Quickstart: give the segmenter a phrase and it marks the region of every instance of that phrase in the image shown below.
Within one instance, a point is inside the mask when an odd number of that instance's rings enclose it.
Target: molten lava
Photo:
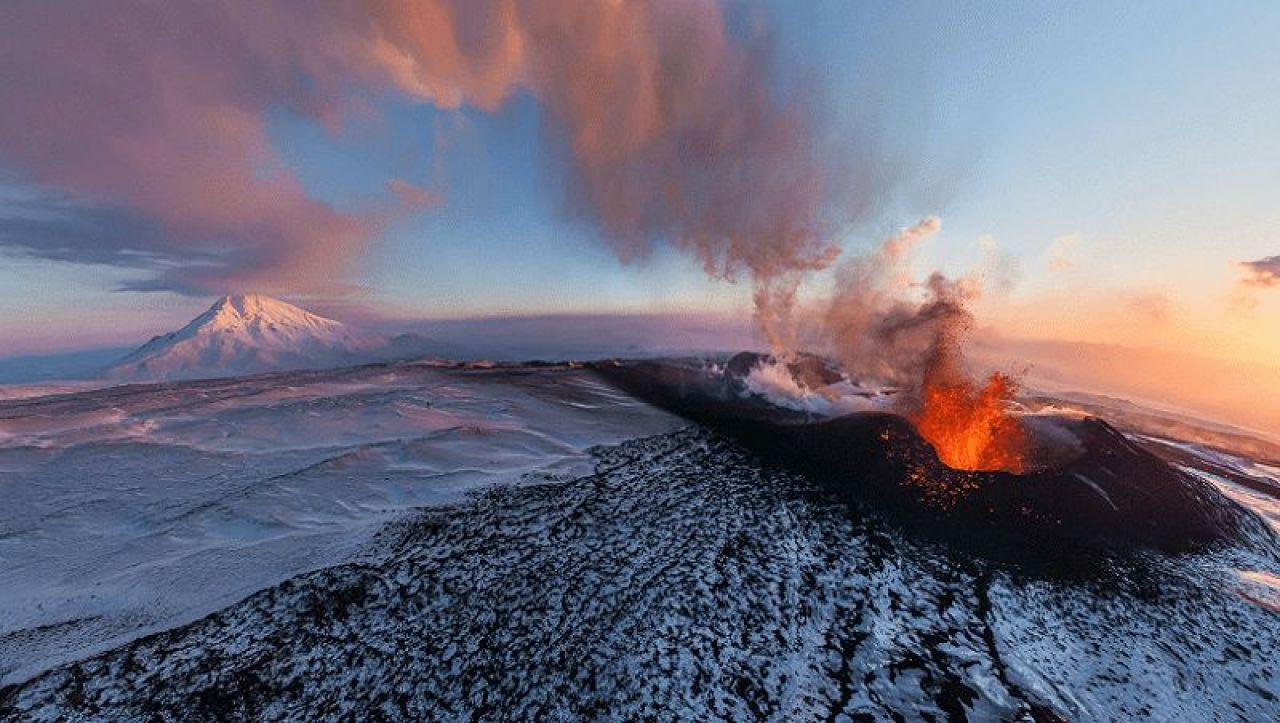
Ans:
[[[1027,434],[1019,418],[1007,410],[1007,402],[1011,400],[1017,388],[1015,381],[1004,373],[993,373],[981,387],[968,378],[957,376],[944,380],[928,374],[922,390],[922,405],[914,420],[919,433],[934,446],[942,462],[953,468],[969,470],[1023,472],[1026,468]]]

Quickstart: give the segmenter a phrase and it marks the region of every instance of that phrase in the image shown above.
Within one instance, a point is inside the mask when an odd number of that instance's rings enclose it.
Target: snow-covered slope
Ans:
[[[234,376],[269,371],[332,367],[387,358],[393,342],[388,337],[355,329],[340,322],[313,314],[291,304],[263,295],[225,296],[180,330],[154,338],[109,368],[105,373],[108,378],[130,380],[163,380]]]
[[[593,472],[592,447],[679,428],[684,422],[631,400],[580,368],[481,369],[426,362],[267,374],[241,378],[121,386],[22,400],[0,400],[0,603],[0,690],[22,669],[35,673],[154,631],[190,621],[303,572],[348,561],[380,526],[419,506],[453,505],[477,488],[579,477]],[[0,703],[0,721],[10,720]]]
[[[1280,679],[1272,672],[1280,638],[1280,556],[1269,548],[1227,547],[1178,556],[1119,556],[1068,574],[1000,563],[919,536],[872,505],[840,502],[807,477],[764,462],[737,444],[645,405],[577,365],[492,366],[422,363],[272,374],[241,379],[121,386],[0,404],[0,721],[303,720],[1073,720],[1280,721]],[[1276,524],[1280,465],[1164,440],[1183,465]]]

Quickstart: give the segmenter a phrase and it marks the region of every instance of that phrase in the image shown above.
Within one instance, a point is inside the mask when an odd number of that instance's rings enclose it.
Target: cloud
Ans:
[[[321,119],[339,114],[340,85],[360,68],[344,55],[356,41],[339,29],[337,5],[262,4],[219,2],[189,4],[122,2],[109,4],[7,3],[0,10],[0,66],[7,71],[0,89],[0,158],[29,182],[60,189],[101,208],[114,209],[148,227],[142,236],[119,232],[119,217],[99,230],[89,225],[101,211],[79,212],[19,236],[11,218],[4,243],[37,255],[68,260],[123,262],[139,243],[153,256],[137,266],[155,270],[154,257],[167,261],[147,285],[201,293],[254,288],[268,292],[313,291],[328,287],[339,262],[361,252],[380,219],[344,213],[307,196],[297,178],[282,168],[265,135],[263,113],[272,106],[287,106]]]
[[[0,246],[18,254],[54,260],[128,267],[158,267],[163,265],[168,239],[165,230],[148,216],[128,208],[86,204],[61,196],[37,196],[0,203]]]
[[[803,84],[783,82],[773,64],[767,36],[758,22],[733,32],[720,3],[677,0],[622,2],[530,0],[516,3],[375,3],[379,29],[377,56],[387,61],[402,89],[441,104],[494,108],[518,88],[536,96],[551,126],[547,136],[567,170],[569,211],[594,223],[625,261],[645,256],[656,243],[670,243],[696,257],[711,276],[752,280],[758,321],[777,352],[793,347],[795,330],[791,318],[798,287],[808,272],[829,266],[840,252],[831,239],[876,193],[869,183],[852,183],[830,159],[837,156],[819,140],[814,103]]]
[[[975,280],[952,281],[938,274],[931,275],[922,285],[911,272],[911,259],[917,248],[940,231],[942,223],[938,217],[929,216],[885,239],[874,252],[845,259],[836,270],[834,288],[821,322],[827,352],[857,377],[896,384],[913,384],[920,379],[938,339],[970,320],[965,304],[977,296],[978,290]],[[926,297],[918,298],[922,289]]]
[[[1235,263],[1245,273],[1226,297],[1227,308],[1233,312],[1250,316],[1260,304],[1259,292],[1272,288],[1280,287],[1280,256],[1271,256],[1251,261]]]
[[[395,195],[406,209],[419,210],[432,208],[441,204],[443,200],[439,194],[431,190],[417,186],[402,179],[392,179],[387,185],[389,190]]]
[[[1240,263],[1246,274],[1240,283],[1247,286],[1259,288],[1268,288],[1280,286],[1280,255]]]
[[[760,23],[729,23],[720,4],[679,0],[627,3],[580,0],[405,0],[158,3],[123,0],[111,3],[6,3],[0,6],[0,160],[30,182],[57,189],[123,215],[97,233],[84,215],[73,242],[69,225],[7,233],[0,243],[52,259],[123,262],[139,243],[165,264],[138,262],[153,274],[133,287],[204,293],[252,289],[276,294],[330,291],[390,216],[437,203],[435,194],[393,181],[388,194],[397,206],[358,213],[341,211],[309,196],[271,147],[262,120],[268,109],[285,108],[337,128],[358,96],[389,91],[449,108],[498,109],[514,92],[531,92],[545,111],[548,141],[566,163],[572,211],[594,222],[625,259],[644,255],[654,243],[671,243],[695,255],[712,275],[753,278],[769,298],[787,299],[769,288],[781,279],[829,265],[837,253],[829,239],[876,190],[844,182],[813,127],[815,115],[803,85],[780,82]],[[118,230],[124,215],[147,227],[141,242]]]

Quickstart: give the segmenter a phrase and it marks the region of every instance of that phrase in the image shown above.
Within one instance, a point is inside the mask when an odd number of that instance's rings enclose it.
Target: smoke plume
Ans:
[[[885,240],[875,252],[847,260],[836,269],[836,285],[823,319],[824,340],[831,354],[850,373],[861,378],[899,386],[918,384],[932,350],[945,338],[954,337],[971,320],[963,303],[978,290],[973,282],[952,282],[939,275],[931,276],[924,288],[931,296],[922,301],[917,298],[920,286],[912,276],[908,261],[916,247],[941,229],[941,221],[931,215]]]
[[[967,306],[980,295],[981,285],[973,278],[951,279],[935,271],[922,283],[914,281],[908,264],[914,248],[942,228],[938,218],[928,217],[887,239],[874,253],[846,261],[837,269],[836,286],[822,323],[830,354],[858,381],[894,385],[899,391],[898,410],[913,419],[922,435],[932,443],[944,462],[957,468],[1020,471],[1025,468],[1026,435],[1019,419],[1007,409],[1017,390],[1015,380],[998,372],[981,382],[974,379],[964,361],[963,346],[974,319]]]
[[[840,252],[830,239],[886,190],[867,187],[895,174],[862,171],[854,184],[832,163],[811,97],[774,65],[768,36],[758,22],[731,23],[722,4],[704,0],[209,0],[201,2],[118,1],[109,3],[7,2],[0,10],[0,159],[30,182],[57,191],[60,215],[0,219],[0,246],[47,258],[136,266],[152,273],[130,287],[202,294],[230,291],[329,294],[341,289],[342,274],[389,218],[437,203],[437,193],[391,179],[381,207],[345,212],[313,198],[276,155],[266,132],[266,113],[283,108],[335,127],[378,94],[395,93],[448,109],[498,110],[517,92],[535,97],[549,128],[546,138],[566,169],[569,208],[598,227],[624,260],[642,256],[656,243],[669,243],[695,256],[711,276],[752,282],[757,323],[779,357],[797,351],[796,298],[809,274],[832,265]],[[921,286],[912,281],[905,262],[914,247],[940,228],[932,216],[885,242],[876,253],[843,264],[825,319],[828,342],[848,371],[915,390],[923,409],[937,390],[969,392],[958,353],[976,283],[933,275]]]
[[[859,195],[832,182],[829,161],[816,139],[809,99],[777,79],[766,36],[757,25],[732,33],[722,5],[698,1],[606,2],[595,0],[300,0],[163,3],[123,0],[111,3],[6,3],[0,12],[0,158],[30,181],[71,194],[102,215],[140,216],[161,231],[140,237],[108,231],[76,238],[4,234],[0,243],[34,255],[138,264],[154,274],[136,286],[199,293],[251,288],[272,292],[325,292],[390,216],[419,207],[428,194],[397,182],[385,207],[362,212],[340,211],[311,197],[275,155],[264,128],[266,112],[283,107],[336,127],[372,93],[391,91],[447,108],[499,109],[517,91],[533,94],[553,128],[548,137],[567,163],[571,210],[595,223],[625,259],[643,255],[653,243],[669,242],[695,255],[712,275],[755,281],[762,325],[783,343],[798,276],[832,263],[831,227],[845,220],[831,200]]]

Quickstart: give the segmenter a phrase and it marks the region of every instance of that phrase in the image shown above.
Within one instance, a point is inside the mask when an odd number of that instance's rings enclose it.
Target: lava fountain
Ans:
[[[980,384],[971,379],[961,378],[950,381],[926,377],[921,393],[921,407],[912,419],[918,431],[934,448],[943,463],[958,470],[1026,472],[1027,433],[1017,415],[1009,411],[1008,407],[1017,389],[1016,381],[1008,375],[996,371]]]
[[[972,318],[966,303],[976,291],[961,292],[961,286],[944,280],[935,274],[930,285],[934,297],[921,314],[933,322],[927,328],[932,337],[920,372],[917,409],[905,411],[921,436],[932,445],[943,463],[955,469],[977,471],[1026,472],[1030,439],[1020,417],[1012,408],[1019,385],[1011,375],[996,370],[983,380],[973,376],[964,364],[963,347]]]

